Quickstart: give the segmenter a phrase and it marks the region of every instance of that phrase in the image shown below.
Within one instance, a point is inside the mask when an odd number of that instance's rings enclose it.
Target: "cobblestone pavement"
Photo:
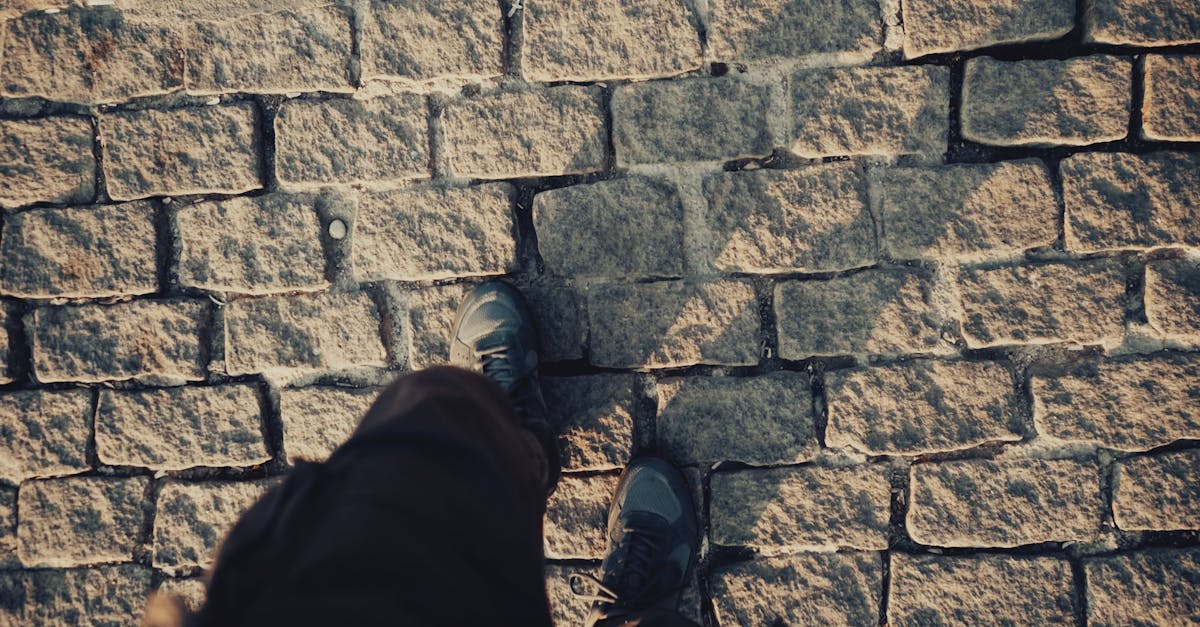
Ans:
[[[621,466],[637,451],[658,450],[687,466],[702,517],[703,550],[685,610],[709,624],[1200,624],[1200,205],[1200,11],[1193,0],[908,0],[777,0],[459,0],[384,2],[115,0],[115,6],[69,6],[68,0],[0,0],[0,278],[6,359],[0,361],[0,624],[120,624],[137,620],[146,591],[163,587],[199,600],[201,572],[228,524],[298,458],[321,459],[347,433],[379,387],[397,374],[446,360],[448,324],[459,298],[480,276],[509,275],[531,297],[544,329],[548,396],[562,423],[568,471],[546,517],[547,589],[564,624],[583,616],[565,576],[599,565],[604,512]]]

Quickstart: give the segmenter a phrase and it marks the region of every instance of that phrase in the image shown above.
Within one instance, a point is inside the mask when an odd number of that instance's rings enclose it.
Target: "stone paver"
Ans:
[[[1127,530],[1184,530],[1200,527],[1200,451],[1195,449],[1144,457],[1135,457],[1118,464],[1113,501],[1114,519],[1119,528]]]
[[[619,469],[628,463],[633,445],[633,417],[637,400],[634,395],[634,381],[632,376],[602,374],[574,377],[547,377],[542,380],[542,386],[548,408],[558,432],[563,468],[569,471],[587,471]]]
[[[540,346],[540,356],[544,364],[548,362],[577,360],[583,357],[586,317],[581,307],[582,299],[577,290],[567,284],[551,282],[541,282],[521,289],[530,304],[531,310],[535,312],[535,325],[538,331]]]
[[[194,612],[199,610],[206,598],[206,583],[201,577],[191,577],[182,579],[174,579],[168,578],[163,580],[155,590],[160,593],[169,594],[176,598],[181,600],[187,609]]]
[[[855,0],[830,4],[812,0],[788,0],[781,2],[766,0],[714,0],[708,4],[711,13],[707,30],[710,55],[722,61],[750,62],[794,58],[817,54],[839,54],[853,57],[866,56],[881,49],[883,36],[883,24],[877,3],[866,0]]]
[[[1200,342],[1200,261],[1193,258],[1150,263],[1147,267],[1145,290],[1146,314],[1151,327],[1165,338],[1180,340],[1194,344]]]
[[[881,559],[877,553],[826,553],[759,559],[734,565],[721,570],[712,577],[711,590],[716,616],[721,625],[763,625],[780,624],[813,625],[819,624],[874,625],[878,624],[882,573]]]
[[[280,414],[283,431],[283,446],[288,460],[293,462],[297,460],[323,461],[334,449],[348,438],[380,391],[376,388],[353,389],[332,387],[310,387],[306,388],[286,388],[280,391]]]
[[[13,378],[13,373],[9,365],[10,354],[10,344],[6,333],[0,333],[0,384],[12,382]],[[0,304],[0,328],[7,328],[9,317],[7,308]]]
[[[1160,46],[1200,42],[1200,18],[1190,0],[1092,0],[1084,17],[1084,40],[1103,43]]]
[[[544,528],[545,552],[548,559],[599,559],[603,557],[606,545],[606,522],[610,502],[616,490],[618,475],[606,474],[591,476],[568,475],[563,477],[548,504]]]
[[[1148,55],[1145,61],[1145,92],[1142,112],[1143,118],[1142,136],[1149,139],[1181,141],[1200,141],[1200,56],[1168,56]]]
[[[22,483],[18,495],[18,554],[24,566],[65,567],[110,562],[127,562],[132,560],[146,512],[144,507],[145,495],[148,479],[142,477],[126,478],[88,477],[38,480]]]
[[[104,625],[139,624],[145,605],[145,597],[151,586],[153,570],[140,565],[126,564],[83,569],[31,571],[25,591],[24,617],[29,625],[74,625],[97,627]]]
[[[0,489],[0,568],[19,568],[20,563],[16,558],[17,526],[16,512],[17,496],[16,489],[4,487]],[[6,598],[4,590],[0,592],[0,598]],[[0,620],[4,617],[3,609],[0,609]],[[0,590],[2,590],[4,584],[0,582]],[[5,605],[1,602],[0,608]]]
[[[364,79],[385,78],[416,80],[429,80],[445,75],[455,75],[467,78],[498,76],[503,71],[503,10],[499,4],[490,0],[451,0],[434,3],[371,0],[363,29],[360,33]]]
[[[159,495],[153,533],[153,562],[156,567],[179,568],[194,566],[206,566],[210,564],[220,543],[239,516],[262,496],[271,484],[263,481],[245,481],[241,482],[185,483],[167,483]]]
[[[999,44],[1018,43],[1055,39],[1069,33],[1074,25],[1075,4],[1069,0],[911,0],[904,4],[904,50],[906,57],[912,58],[934,53],[952,52],[980,48]]]
[[[458,306],[472,286],[460,283],[414,290],[403,295],[407,311],[405,315],[405,345],[397,348],[406,356],[410,369],[417,369],[447,363],[449,359],[449,335]]]
[[[82,390],[54,391],[31,390],[6,393],[0,396],[0,433],[4,433],[4,441],[0,449],[0,479],[16,484],[28,478],[72,474],[88,469],[87,441],[93,409],[93,396],[90,391]]]
[[[1195,596],[1195,583],[1200,576],[1200,550],[1193,548],[1181,550],[1153,550],[1089,559],[1084,562],[1087,584],[1088,623],[1096,625],[1127,625],[1134,624],[1163,625],[1172,624],[1185,625],[1193,623],[1200,610],[1200,603]]]
[[[93,133],[91,124],[85,118],[62,116],[28,120],[0,120],[0,208],[10,209],[39,202],[68,203],[88,202],[94,198],[96,165],[93,153]]]

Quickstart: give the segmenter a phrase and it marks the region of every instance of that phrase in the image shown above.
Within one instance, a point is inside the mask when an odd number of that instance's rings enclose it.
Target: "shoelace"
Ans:
[[[569,578],[569,584],[573,595],[584,600],[615,605],[628,606],[645,596],[645,589],[650,580],[650,566],[660,550],[658,544],[662,537],[659,533],[646,529],[625,527],[623,547],[619,546],[616,550],[625,552],[624,559],[619,560],[612,581],[607,583],[589,573],[572,573]],[[580,590],[576,585],[589,581],[595,585],[596,592],[590,594]]]
[[[527,418],[527,409],[537,402],[533,386],[537,385],[528,377],[519,377],[518,373],[513,366],[513,361],[509,359],[509,347],[504,345],[474,350],[476,360],[482,363],[481,369],[484,374],[502,386],[508,394],[518,413]]]

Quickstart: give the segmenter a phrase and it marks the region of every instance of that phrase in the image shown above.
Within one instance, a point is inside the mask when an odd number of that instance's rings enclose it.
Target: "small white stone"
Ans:
[[[331,237],[336,240],[341,240],[347,235],[347,226],[341,219],[334,219],[329,225],[328,230]]]
[[[220,97],[213,97],[212,99],[208,100],[205,104],[209,106],[220,104],[221,100]]]
[[[301,94],[301,92],[289,92],[285,94],[285,97],[289,99],[293,99],[299,97]]]

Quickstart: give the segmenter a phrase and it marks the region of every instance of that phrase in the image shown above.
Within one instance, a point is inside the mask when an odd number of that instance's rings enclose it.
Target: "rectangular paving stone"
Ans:
[[[1200,16],[1191,0],[1090,0],[1084,16],[1084,40],[1090,42],[1152,46],[1162,46],[1200,42]]]
[[[752,365],[758,363],[759,329],[758,304],[752,287],[747,283],[736,281],[700,283],[674,281],[636,284],[613,284],[597,286],[588,293],[588,308],[590,323],[590,360],[594,365],[619,368],[640,367],[671,367],[697,364]]]
[[[1152,329],[1164,338],[1192,343],[1200,342],[1200,260],[1186,258],[1154,262],[1147,265],[1145,288],[1145,302],[1146,314]]]
[[[154,206],[148,203],[129,203],[121,205],[79,208],[37,209],[9,215],[4,222],[0,254],[4,262],[0,269],[0,293],[21,298],[96,298],[153,293],[158,287]]]
[[[881,250],[894,259],[942,259],[950,257],[966,260],[1021,254],[1026,249],[1052,246],[1058,238],[1058,210],[1048,171],[1041,161],[1028,160],[988,164],[954,165],[925,168],[896,168],[881,171],[882,200],[880,220],[882,224]]]
[[[316,291],[330,286],[325,274],[326,261],[321,241],[322,227],[317,211],[318,198],[311,196],[284,194],[270,194],[253,198],[238,197],[225,200],[201,202],[180,208],[175,212],[175,244],[178,257],[178,281],[183,286],[220,292],[257,295],[293,291]]]
[[[1145,59],[1145,91],[1142,112],[1143,119],[1142,136],[1148,139],[1172,141],[1200,141],[1200,56],[1167,55],[1147,55]]]
[[[727,546],[750,546],[765,555],[803,551],[845,549],[880,550],[887,549],[890,511],[890,489],[886,467],[879,465],[865,465],[851,468],[829,468],[810,466],[758,469],[716,473],[711,478],[711,538],[714,543]]]
[[[398,314],[405,320],[403,345],[396,352],[406,354],[409,368],[415,370],[448,363],[450,334],[459,304],[473,285],[460,283],[417,289],[401,294],[404,310]]]
[[[282,105],[275,121],[276,145],[276,173],[281,183],[298,187],[326,184],[415,179],[429,177],[429,151],[428,110],[425,97],[416,93],[367,99],[290,100]]]
[[[253,505],[276,482],[267,481],[227,481],[203,483],[167,483],[159,493],[153,533],[153,565],[158,568],[209,567],[217,550],[229,530],[243,513]]]
[[[0,491],[0,570],[20,568],[20,563],[16,556],[17,526],[16,510],[17,492],[15,488],[2,487]],[[5,588],[6,582],[0,580],[0,623],[6,619],[5,609],[10,606],[11,599],[9,595],[9,591]]]
[[[541,257],[548,273],[570,277],[603,276],[624,278],[681,276],[683,272],[684,212],[678,189],[670,182],[656,178],[634,176],[544,191],[533,196],[533,219]]]
[[[189,577],[180,579],[170,578],[164,578],[155,589],[155,593],[168,595],[181,601],[185,608],[191,612],[198,612],[206,600],[207,588],[205,580],[201,577]]]
[[[232,301],[225,309],[225,344],[227,369],[230,375],[292,371],[338,370],[359,367],[387,367],[387,355],[381,338],[379,311],[369,295],[362,292],[288,296],[276,296]]]
[[[1129,58],[1101,55],[1061,60],[1000,61],[987,56],[967,61],[963,88],[962,133],[964,138],[981,143],[1004,146],[1046,146],[1059,145],[1080,146],[1122,139],[1126,136],[1129,122],[1131,95],[1132,67]]]
[[[703,192],[709,203],[705,223],[708,229],[708,255],[713,265],[720,270],[750,272],[839,270],[873,264],[876,260],[874,223],[867,205],[866,184],[861,168],[846,164],[830,164],[794,170],[759,170],[714,174],[703,181]]]
[[[904,3],[904,51],[907,58],[913,58],[929,54],[962,51],[997,45],[1056,39],[1070,32],[1074,25],[1075,4],[1069,0],[910,0]]]
[[[528,301],[533,312],[538,332],[542,363],[582,359],[586,331],[585,326],[586,320],[581,305],[581,298],[574,286],[564,283],[546,281],[522,287],[521,291]]]
[[[104,172],[110,197],[117,200],[130,200],[152,196],[215,193],[237,194],[261,188],[261,158],[257,139],[258,111],[252,102],[171,110],[134,110],[100,114],[99,129],[104,161]]]
[[[356,280],[361,282],[385,279],[397,279],[411,281],[500,274],[516,270],[516,227],[513,206],[513,188],[507,184],[487,184],[462,188],[416,188],[386,193],[361,195],[353,227],[352,260]]]
[[[65,567],[110,562],[132,562],[145,516],[144,501],[148,478],[75,477],[29,481],[22,484],[18,494],[18,552],[21,562],[27,567]]]
[[[87,118],[61,116],[26,120],[0,120],[0,208],[10,209],[39,202],[48,202],[68,204],[90,202],[95,196],[96,163],[93,153],[93,129]]]
[[[1044,542],[1093,541],[1099,534],[1104,516],[1104,503],[1100,491],[1100,477],[1094,464],[1068,460],[1010,459],[1005,461],[973,460],[915,464],[911,469],[910,499],[906,527],[912,539],[920,544],[948,547],[1014,547]]]
[[[601,170],[605,163],[606,126],[601,105],[602,90],[598,87],[566,85],[530,91],[497,92],[451,101],[446,106],[441,119],[445,137],[444,158],[450,170],[459,177],[494,179],[581,173]]]
[[[782,2],[767,0],[713,0],[709,5],[710,15],[706,24],[710,56],[721,61],[750,62],[802,57],[807,55],[835,53],[866,57],[882,49],[883,25],[878,4],[865,0],[853,0],[849,2],[827,3],[811,0],[789,0]]]
[[[306,387],[302,388],[286,388],[280,391],[280,413],[283,430],[284,450],[290,463],[302,459],[312,461],[323,461],[341,444],[346,441],[380,393],[381,388]]]
[[[527,80],[539,82],[571,80],[586,81],[609,79],[641,79],[670,76],[699,68],[702,64],[699,33],[692,23],[688,7],[676,0],[651,0],[632,6],[617,0],[531,0],[523,9],[522,70]]]
[[[716,618],[721,625],[845,625],[866,626],[878,624],[882,579],[882,562],[879,554],[853,552],[808,554],[753,560],[724,568],[712,576],[711,591]]]
[[[88,469],[87,448],[93,409],[92,394],[89,390],[31,390],[8,392],[0,396],[0,434],[4,435],[0,450],[0,478],[17,485],[28,478],[72,474]]]
[[[776,142],[768,127],[767,117],[772,105],[767,85],[759,85],[731,76],[716,78],[698,78],[630,84],[617,87],[612,96],[613,141],[618,165],[682,161],[726,160],[770,155]]]
[[[1097,625],[1183,625],[1194,624],[1200,605],[1196,595],[1196,582],[1200,577],[1200,549],[1191,548],[1179,550],[1150,550],[1084,560],[1087,585],[1088,624]]]
[[[196,21],[188,27],[185,51],[187,62],[186,86],[189,93],[210,94],[230,92],[279,93],[315,91],[353,92],[350,71],[352,44],[352,18],[347,10],[332,6],[293,11],[240,15],[229,19]]]
[[[24,616],[29,625],[81,625],[88,626],[140,624],[146,603],[146,596],[151,587],[153,570],[134,563],[81,569],[28,571],[28,582],[25,587]]]
[[[868,270],[854,275],[819,281],[781,281],[775,287],[775,311],[777,323],[779,357],[796,360],[810,357],[857,354],[893,355],[897,354],[939,352],[943,322],[932,302],[933,284],[927,277],[917,273]]]
[[[1120,341],[1124,334],[1125,278],[1122,267],[1103,261],[1095,261],[1076,265],[1022,266],[964,270],[959,275],[959,288],[964,309],[963,333],[969,346],[974,348],[1011,344],[1063,342],[1112,344]]]
[[[265,441],[259,394],[253,385],[225,385],[214,387],[185,387],[123,392],[101,390],[96,418],[96,451],[101,462],[112,465],[145,467],[157,470],[179,470],[200,466],[252,466],[268,461],[270,457]]]
[[[976,557],[954,557],[939,555],[912,555],[893,553],[891,559],[891,576],[889,590],[888,623],[894,625],[955,624],[987,625],[1022,624],[1074,624],[1077,610],[1071,566],[1067,560],[1050,557],[1011,557],[1003,555],[984,555]]]
[[[1119,153],[1081,153],[1063,160],[1061,167],[1066,218],[1066,242],[1068,249],[1086,252],[1116,248],[1149,248],[1158,246],[1185,245],[1200,247],[1200,234],[1194,226],[1200,221],[1200,155],[1174,152],[1159,152],[1142,155]]]
[[[60,12],[30,12],[3,24],[3,49],[0,65],[0,95],[11,98],[40,97],[50,100],[89,104],[122,102],[131,98],[164,94],[180,89],[183,84],[184,60],[178,35],[167,25],[128,20],[120,10],[106,5],[86,8],[76,7]]]
[[[872,455],[919,455],[966,449],[990,442],[1019,441],[1022,435],[1021,399],[1011,375],[1003,366],[994,363],[948,362],[921,360],[890,366],[831,372],[826,375],[826,395],[829,415],[825,441],[830,447],[848,447]]]
[[[39,308],[26,318],[25,324],[30,334],[34,376],[42,383],[70,381],[83,383],[133,379],[152,379],[176,382],[204,380],[206,354],[201,342],[210,317],[210,308],[207,303],[190,300],[138,300],[114,305],[94,305]]]
[[[557,430],[563,468],[568,471],[590,471],[619,469],[628,463],[633,445],[633,415],[638,401],[635,397],[633,376],[625,374],[617,375],[602,374],[573,377],[547,377],[542,379],[542,388],[552,420]]]
[[[1110,361],[1082,365],[1075,371],[1057,377],[1035,376],[1031,381],[1034,403],[1034,418],[1037,431],[1062,440],[1090,442],[1108,448],[1127,451],[1146,451],[1179,439],[1200,438],[1200,402],[1195,385],[1200,375],[1200,361],[1190,356],[1182,355],[1125,361]]]
[[[504,38],[503,8],[492,0],[446,0],[435,3],[421,3],[372,0],[360,33],[363,78],[397,78],[421,81],[451,75],[460,79],[474,79],[498,76],[503,72]]]
[[[1126,530],[1170,531],[1200,528],[1200,450],[1194,449],[1149,456],[1130,458],[1117,464],[1113,502],[1114,521],[1119,528]]]
[[[753,378],[695,377],[662,380],[658,384],[657,443],[662,452],[677,463],[709,465],[721,461],[736,461],[751,464],[791,464],[806,461],[816,456],[818,447],[814,423],[809,377],[800,373],[781,372]]]
[[[544,526],[545,550],[546,557],[550,559],[599,559],[604,557],[607,542],[606,529],[609,506],[618,485],[618,474],[593,475],[564,475],[548,503]]]
[[[941,66],[924,66],[845,68],[803,70],[792,76],[791,89],[793,132],[789,145],[791,153],[808,158],[836,156],[922,154],[941,155],[947,148],[949,93],[949,69]]]

